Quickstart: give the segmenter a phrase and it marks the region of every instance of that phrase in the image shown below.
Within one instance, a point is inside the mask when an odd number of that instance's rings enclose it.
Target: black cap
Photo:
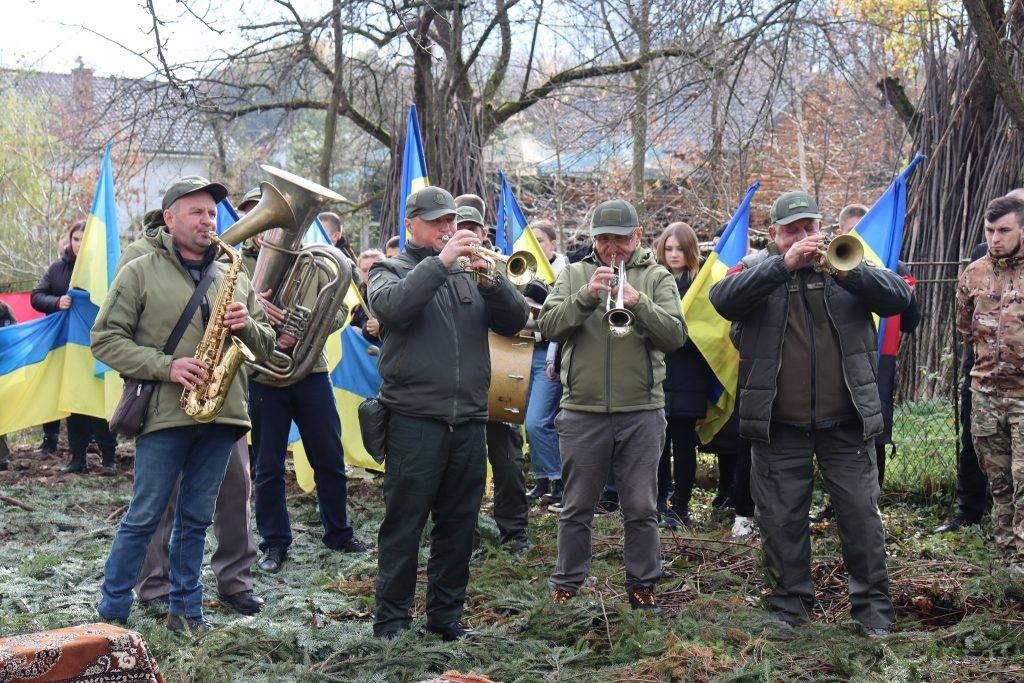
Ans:
[[[201,176],[188,176],[175,181],[165,193],[162,202],[162,210],[166,210],[178,199],[188,194],[201,191],[208,192],[213,198],[215,203],[218,203],[227,197],[228,191],[226,187],[218,183],[214,183]]]

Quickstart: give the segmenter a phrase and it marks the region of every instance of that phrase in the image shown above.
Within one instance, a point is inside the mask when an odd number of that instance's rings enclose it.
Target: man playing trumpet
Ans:
[[[594,243],[592,254],[562,270],[541,311],[540,328],[544,338],[563,343],[561,411],[555,420],[562,459],[563,509],[558,522],[558,559],[551,579],[554,603],[562,605],[574,596],[587,576],[591,555],[591,527],[597,503],[612,468],[617,486],[624,520],[624,557],[628,598],[634,609],[657,609],[653,586],[662,575],[657,510],[657,469],[665,438],[663,381],[665,376],[664,354],[682,347],[686,337],[677,288],[671,274],[657,263],[652,251],[641,246],[642,231],[634,207],[624,200],[611,200],[596,206],[591,227]],[[611,311],[630,321],[614,334],[606,312],[609,297],[622,307]],[[621,264],[622,276],[616,278],[615,267]]]
[[[871,314],[890,316],[902,312],[911,302],[910,288],[896,273],[862,263],[832,276],[824,272],[821,215],[814,200],[804,191],[785,192],[772,206],[769,247],[746,257],[710,290],[710,301],[723,317],[734,322],[732,335],[740,354],[739,381],[739,433],[752,442],[751,488],[763,541],[767,580],[773,591],[766,600],[778,620],[795,626],[809,618],[815,599],[810,570],[809,516],[816,454],[825,485],[835,509],[845,565],[849,569],[851,612],[869,638],[886,636],[894,615],[889,595],[882,521],[877,505],[879,489],[873,440],[884,429],[877,383],[876,331]]]

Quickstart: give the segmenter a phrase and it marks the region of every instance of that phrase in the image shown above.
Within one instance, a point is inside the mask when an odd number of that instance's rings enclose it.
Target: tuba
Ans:
[[[222,321],[228,306],[233,300],[237,279],[242,263],[239,253],[211,232],[211,239],[228,257],[230,264],[203,337],[194,355],[209,368],[208,378],[192,389],[184,389],[179,403],[187,415],[199,422],[209,422],[215,419],[222,409],[234,377],[243,361],[251,363],[255,361],[255,356],[248,347],[233,335]]]
[[[302,245],[305,234],[326,203],[344,201],[343,197],[327,188],[272,166],[261,165],[274,181],[261,183],[262,199],[250,212],[222,234],[221,239],[234,245],[266,229],[252,280],[256,292],[271,290],[269,301],[285,311],[285,318],[278,331],[298,339],[291,349],[275,348],[265,364],[251,364],[256,376],[266,383],[281,387],[288,386],[304,378],[312,370],[327,339],[352,281],[352,264],[340,251],[329,245]],[[311,308],[303,304],[313,289],[318,293]],[[331,279],[321,288],[318,283],[321,270]]]

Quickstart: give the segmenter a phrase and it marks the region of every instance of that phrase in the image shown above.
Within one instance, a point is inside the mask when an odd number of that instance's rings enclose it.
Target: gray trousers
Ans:
[[[220,489],[213,518],[213,529],[218,545],[211,559],[211,567],[216,577],[219,594],[230,596],[254,588],[251,568],[257,557],[257,549],[250,531],[250,513],[249,502],[252,486],[249,470],[249,454],[247,442],[243,437],[232,446],[225,476]],[[174,508],[178,485],[176,484],[166,511],[148,546],[146,558],[134,590],[139,600],[150,600],[169,595],[170,589],[168,547],[173,526]]]
[[[751,491],[756,507],[755,514],[762,536],[767,581],[774,591],[766,599],[770,607],[797,621],[806,619],[814,607],[814,587],[810,571],[811,551],[808,514],[811,502],[814,474],[813,458],[816,454],[824,485],[835,511],[844,562],[849,574],[849,590],[852,617],[866,627],[889,627],[894,617],[885,562],[884,530],[878,506],[879,486],[873,440],[863,441],[860,421],[831,428],[809,431],[774,423],[770,427],[770,443],[752,441]]]
[[[555,570],[549,579],[553,586],[576,592],[587,577],[592,553],[592,524],[595,508],[607,481],[610,468],[614,475],[624,522],[624,559],[627,588],[653,585],[662,575],[657,509],[657,472],[665,438],[666,420],[662,409],[621,413],[592,413],[562,409],[555,420],[562,460],[563,510],[558,521],[558,556]]]

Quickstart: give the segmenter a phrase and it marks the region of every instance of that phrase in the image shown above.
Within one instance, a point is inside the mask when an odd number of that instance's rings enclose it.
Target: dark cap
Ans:
[[[640,226],[636,210],[629,202],[619,199],[604,202],[598,205],[595,210],[591,227],[591,235],[595,236],[603,234],[628,235],[635,231]]]
[[[481,226],[484,226],[484,221],[479,211],[474,206],[461,206],[456,211],[456,222],[458,226],[464,223],[474,223]]]
[[[406,202],[406,218],[418,218],[429,221],[450,215],[456,215],[456,209],[452,195],[441,187],[428,186],[408,195]]]
[[[258,203],[262,197],[261,188],[258,186],[251,189],[244,194],[236,208],[239,209],[244,210],[248,203]]]
[[[797,190],[784,193],[772,205],[770,213],[771,224],[785,225],[804,218],[821,219],[822,216],[814,199],[806,192]]]
[[[175,181],[165,193],[162,202],[162,209],[167,210],[175,201],[184,196],[195,192],[206,191],[213,197],[215,203],[218,203],[227,197],[228,191],[226,187],[218,183],[214,183],[201,176],[188,176]]]

